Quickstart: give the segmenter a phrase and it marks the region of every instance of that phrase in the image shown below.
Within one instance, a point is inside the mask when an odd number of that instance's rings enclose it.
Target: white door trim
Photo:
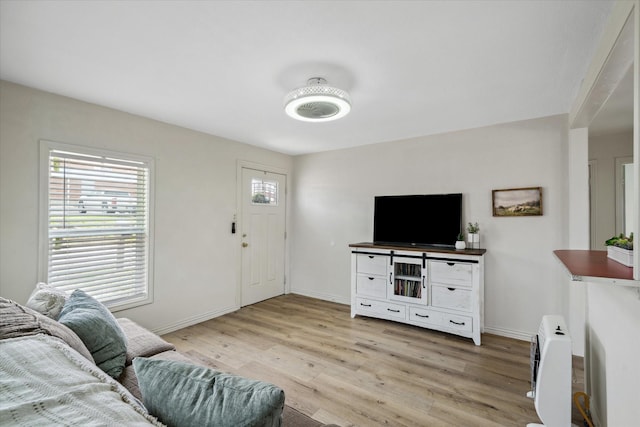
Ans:
[[[290,220],[289,222],[291,205],[290,198],[291,178],[289,169],[238,159],[237,163],[236,174],[236,211],[234,215],[236,226],[235,244],[236,254],[236,295],[235,304],[238,309],[241,307],[242,285],[242,258],[241,237],[240,232],[241,228],[242,200],[242,172],[243,168],[265,171],[280,174],[285,176],[285,199],[286,203],[285,218],[285,230],[287,238],[285,239],[284,268],[285,279],[284,294],[290,293],[291,286],[290,281],[290,243]]]

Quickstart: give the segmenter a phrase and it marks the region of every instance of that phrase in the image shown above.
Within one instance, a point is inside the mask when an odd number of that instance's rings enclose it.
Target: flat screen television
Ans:
[[[373,239],[375,244],[388,244],[436,246],[455,246],[455,242],[459,233],[462,229],[462,193],[448,194],[376,196],[374,207],[374,232]]]

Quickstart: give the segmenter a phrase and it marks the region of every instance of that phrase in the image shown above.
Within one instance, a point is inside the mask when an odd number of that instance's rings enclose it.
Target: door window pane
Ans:
[[[252,181],[251,202],[255,205],[278,205],[278,182],[258,179],[253,178]]]

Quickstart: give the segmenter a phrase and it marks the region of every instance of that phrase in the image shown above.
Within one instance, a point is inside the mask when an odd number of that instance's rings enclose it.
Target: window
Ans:
[[[80,147],[48,142],[42,142],[42,162],[46,178],[41,195],[43,199],[42,221],[44,226],[42,276],[46,275],[46,283],[68,292],[81,289],[110,307],[125,308],[151,301],[151,241],[150,228],[151,186],[152,160],[137,156],[86,149]]]
[[[278,205],[278,181],[267,181],[253,178],[251,183],[252,187],[252,204],[273,205]]]

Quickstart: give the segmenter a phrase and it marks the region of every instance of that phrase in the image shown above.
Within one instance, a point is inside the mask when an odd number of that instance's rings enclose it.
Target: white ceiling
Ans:
[[[445,132],[569,112],[613,3],[609,1],[256,1],[28,1],[0,0],[0,75],[2,79],[289,154],[309,153]],[[316,75],[351,93],[353,108],[351,114],[337,122],[309,123],[295,121],[283,114],[283,95]]]

